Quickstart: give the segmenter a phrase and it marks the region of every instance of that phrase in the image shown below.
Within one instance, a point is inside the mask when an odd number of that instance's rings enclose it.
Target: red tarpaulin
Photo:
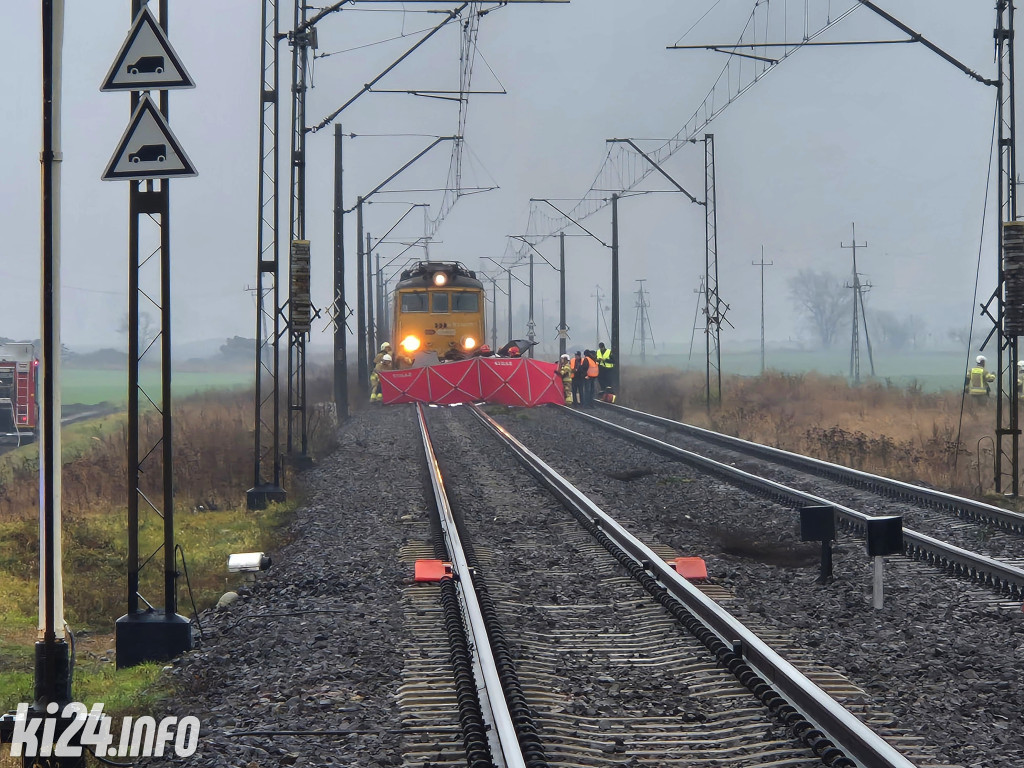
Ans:
[[[438,364],[432,366],[380,373],[382,400],[384,404],[415,402],[442,404],[453,404],[482,401],[507,405],[532,406],[549,403],[564,403],[562,378],[556,372],[556,364],[524,358],[474,358],[469,360]]]

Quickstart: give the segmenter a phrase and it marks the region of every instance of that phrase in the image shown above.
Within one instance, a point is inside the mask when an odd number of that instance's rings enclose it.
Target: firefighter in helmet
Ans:
[[[564,401],[566,405],[573,405],[572,380],[573,368],[568,354],[562,354],[559,361],[557,371],[563,382],[563,389]]]
[[[371,385],[371,392],[370,399],[371,403],[382,401],[382,396],[380,379],[379,375],[381,371],[392,370],[392,355],[385,353],[380,355],[380,361],[375,365],[370,377]]]
[[[987,402],[991,392],[990,384],[995,380],[995,375],[987,371],[985,367],[986,358],[980,354],[976,359],[976,363],[974,367],[970,369],[965,384],[965,389],[974,402],[982,404]]]

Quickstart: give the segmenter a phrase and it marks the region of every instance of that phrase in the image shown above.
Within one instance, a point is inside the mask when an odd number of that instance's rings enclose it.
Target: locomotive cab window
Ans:
[[[449,313],[449,294],[445,292],[431,292],[431,313]]]
[[[461,292],[456,292],[452,294],[452,312],[479,312],[479,294],[463,291]]]
[[[401,296],[401,312],[428,312],[427,301],[427,296],[426,292],[413,292],[411,293],[403,293]]]

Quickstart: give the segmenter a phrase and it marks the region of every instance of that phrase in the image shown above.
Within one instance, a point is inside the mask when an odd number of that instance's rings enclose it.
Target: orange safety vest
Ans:
[[[588,356],[585,358],[589,361],[589,365],[586,374],[588,378],[597,378],[599,373],[598,365],[596,360],[593,358]]]

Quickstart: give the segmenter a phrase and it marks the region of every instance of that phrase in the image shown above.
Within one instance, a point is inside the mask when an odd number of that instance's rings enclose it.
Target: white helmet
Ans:
[[[389,354],[384,354],[382,358],[383,363],[384,362],[391,362],[393,357]]]
[[[986,359],[984,356],[980,355],[976,357],[976,363],[979,365],[983,365],[986,363]]]
[[[1019,369],[1024,369],[1024,360],[1019,360],[1021,361],[1018,361],[1017,365]]]
[[[380,349],[382,351],[389,350],[391,347],[391,343],[386,341],[381,344]]]

